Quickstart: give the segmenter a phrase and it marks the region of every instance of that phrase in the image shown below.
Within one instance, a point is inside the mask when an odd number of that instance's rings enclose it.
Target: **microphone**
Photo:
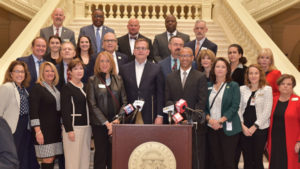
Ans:
[[[203,124],[205,121],[205,112],[204,114],[203,110],[197,109],[195,110],[187,106],[187,102],[183,99],[180,99],[180,100],[176,102],[176,107],[177,111],[181,113],[181,114],[187,110],[193,113],[196,113],[197,114],[199,119],[200,119],[200,123]]]
[[[116,120],[114,119],[119,119],[119,120],[125,116],[125,115],[129,115],[130,114],[134,111],[134,107],[130,104],[129,104],[125,106],[121,109],[121,110],[119,114],[115,115],[116,116],[112,119]]]
[[[182,115],[178,112],[176,113],[172,116],[173,121],[177,124],[181,121],[183,120],[183,119]]]
[[[171,105],[163,108],[163,113],[168,114],[168,118],[169,124],[171,124],[172,118],[172,117],[174,114],[174,105]]]
[[[133,119],[134,120],[137,113],[137,112],[141,111],[145,102],[146,101],[139,100],[135,100],[133,104],[133,105],[136,109],[133,114],[132,119],[131,117],[131,122],[129,123],[133,123]]]
[[[184,113],[187,106],[187,102],[185,100],[181,99],[178,101],[177,101],[175,105],[177,112],[181,114]]]

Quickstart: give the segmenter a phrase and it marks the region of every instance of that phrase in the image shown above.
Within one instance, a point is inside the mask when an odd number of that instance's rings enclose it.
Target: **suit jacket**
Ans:
[[[167,106],[175,104],[178,100],[183,99],[187,101],[188,108],[189,107],[193,109],[199,109],[204,111],[207,100],[208,92],[207,87],[207,83],[206,79],[205,74],[197,70],[193,69],[191,69],[187,77],[186,82],[184,88],[182,88],[181,76],[180,75],[180,70],[171,73],[167,76],[165,88],[165,101]],[[199,131],[201,132],[205,132],[205,125],[199,125]],[[200,121],[199,117],[195,114],[193,114],[193,120],[196,121]]]
[[[25,62],[27,64],[31,77],[30,85],[27,89],[29,92],[37,80],[38,76],[37,78],[37,74],[34,60],[32,55],[29,55],[29,56],[17,58],[17,60]]]
[[[259,126],[259,129],[265,129],[269,127],[270,121],[270,116],[272,108],[272,103],[273,98],[272,93],[272,88],[269,86],[264,86],[264,87],[257,90],[254,96],[255,98],[255,106],[257,121],[256,119],[255,124]],[[247,86],[245,85],[240,87],[240,89],[241,99],[238,113],[242,123],[244,122],[243,114],[245,113],[245,110],[247,106],[248,101],[252,93],[251,89]]]
[[[206,48],[212,50],[215,54],[215,55],[217,54],[217,50],[218,48],[216,44],[206,38],[203,43],[202,46],[201,46],[199,51],[204,48]],[[194,56],[196,56],[195,52],[196,40],[192,40],[194,41],[191,41],[185,44],[186,47],[190,47],[193,51]]]
[[[15,145],[13,136],[11,132],[11,130],[7,122],[0,116],[0,136],[1,140],[0,145],[0,165],[1,169],[18,169],[19,167],[19,161],[18,156]]]
[[[126,90],[128,103],[133,103],[135,100],[142,99],[145,101],[144,105],[142,109],[142,117],[145,124],[152,124],[154,121],[157,115],[162,115],[162,111],[164,100],[163,86],[164,82],[163,74],[162,74],[160,66],[149,61],[146,62],[141,79],[139,87],[137,86],[135,66],[135,61],[131,61],[121,67],[120,71],[120,75],[122,76],[124,82],[125,90]]]
[[[89,37],[91,41],[92,45],[93,53],[97,54],[97,46],[95,32],[94,27],[93,25],[90,25],[80,28],[80,32],[78,37],[78,41],[79,43],[79,38],[84,35]],[[100,53],[103,49],[102,48],[102,41],[104,36],[107,32],[111,32],[114,33],[114,30],[113,29],[103,25],[101,37],[100,37],[101,39],[100,44],[101,48]]]
[[[279,92],[277,82],[276,84],[277,79],[281,76],[281,72],[278,70],[275,69],[273,70],[268,73],[267,72],[266,79],[266,80],[271,87],[272,87],[273,92],[273,96],[276,96],[280,94]]]
[[[64,85],[66,85],[65,79],[64,74],[65,76],[64,69],[64,65],[62,60],[60,63],[56,65],[57,70],[59,77],[59,81],[57,85],[56,84],[56,88],[60,91]]]
[[[2,100],[0,103],[0,117],[2,117],[6,120],[10,127],[13,134],[16,130],[16,129],[20,113],[20,95],[18,91],[17,87],[14,82],[8,82],[0,86],[0,97],[6,99],[2,99]]]
[[[288,105],[285,111],[284,115],[285,127],[286,145],[287,155],[286,153],[288,165],[288,169],[298,169],[300,168],[300,164],[298,161],[298,155],[295,151],[295,146],[296,142],[300,142],[300,115],[299,111],[300,107],[300,97],[294,94],[292,94],[289,100]],[[273,97],[273,106],[270,120],[270,124],[268,136],[268,140],[267,147],[269,151],[269,162],[272,157],[271,158],[272,144],[272,132],[274,113],[275,110],[279,99],[279,95]]]
[[[154,39],[153,46],[153,53],[154,59],[157,63],[158,62],[169,56],[170,56],[170,52],[168,46],[168,41],[167,32],[164,32],[164,33],[156,35]],[[186,43],[190,41],[190,39],[189,35],[182,33],[177,31],[177,36],[181,37],[184,41],[184,43]]]
[[[123,36],[118,38],[118,51],[127,55],[128,57],[128,61],[131,61],[135,59],[135,57],[131,52],[131,50],[129,40],[129,35],[127,34]],[[138,38],[142,38],[147,40],[149,45],[150,53],[148,57],[148,60],[152,61],[153,59],[153,50],[152,43],[151,39],[150,39],[146,37],[141,34],[140,35],[139,33]]]
[[[119,63],[117,63],[119,67],[119,70],[121,66],[129,62],[128,57],[126,54],[120,52],[116,52],[117,62]]]
[[[62,30],[60,38],[61,38],[62,42],[66,42],[71,41],[75,48],[76,46],[74,31],[71,30],[65,27],[62,27]],[[43,28],[40,31],[40,36],[46,39],[48,43],[48,41],[50,36],[55,35],[55,33],[53,31],[53,25],[51,25],[51,26]],[[47,49],[47,54],[50,51],[49,46]]]
[[[239,64],[240,65],[242,66],[240,68],[239,66],[232,72],[231,76],[232,80],[238,83],[240,87],[241,86],[244,85],[245,71],[246,73],[247,67],[245,65]]]
[[[225,116],[227,118],[227,122],[232,122],[232,129],[231,131],[227,130],[226,126],[226,122],[223,123],[223,127],[224,133],[228,136],[234,135],[242,131],[240,119],[238,113],[240,101],[240,92],[238,83],[232,81],[227,83],[226,84],[224,92],[222,99],[221,112],[221,117]],[[208,103],[206,106],[206,114],[210,114],[209,97],[211,93],[213,87],[213,83],[209,82],[208,85]]]

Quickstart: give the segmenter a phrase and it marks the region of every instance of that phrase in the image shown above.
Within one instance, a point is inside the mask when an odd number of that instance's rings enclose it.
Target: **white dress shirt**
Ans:
[[[62,30],[62,26],[58,28],[58,33],[59,37],[61,37]],[[57,30],[57,26],[56,28],[53,24],[53,35],[56,35]]]
[[[170,40],[171,36],[171,34],[173,35],[172,36],[176,36],[177,35],[177,31],[176,29],[173,33],[168,32],[167,30],[167,34],[168,42]]]
[[[182,73],[187,72],[186,77],[187,78],[192,67],[191,66],[188,70],[184,71],[184,70],[180,68],[180,73],[181,81],[183,84],[183,80],[184,74]]]
[[[40,64],[38,63],[39,59],[33,54],[32,55],[34,60],[36,72],[38,74],[36,74],[38,79],[39,75],[39,71],[40,65],[43,61],[43,59],[40,60],[41,63]]]
[[[128,34],[129,42],[132,56],[133,54],[133,53],[135,42],[137,40],[129,38],[133,35]],[[135,35],[134,35],[135,37],[136,36],[137,39],[139,34],[137,34]]]
[[[196,38],[195,49],[197,48],[197,43],[200,42],[199,46],[199,50],[200,52],[202,47],[204,40],[205,42],[206,37],[202,38],[199,42]],[[196,53],[195,55],[197,55]]]
[[[135,60],[135,66],[136,76],[137,86],[139,87],[141,79],[144,69],[145,65],[147,61],[147,59],[142,63],[140,64],[139,62]]]
[[[210,118],[214,119],[215,120],[219,120],[221,117],[221,111],[223,95],[227,84],[226,85],[225,83],[223,87],[220,91],[214,102],[214,103],[211,109],[210,110]],[[215,89],[213,85],[211,93],[209,97],[209,107],[211,106],[212,102],[216,95],[218,91],[218,90]],[[223,84],[224,83],[222,83],[220,87],[223,85]]]

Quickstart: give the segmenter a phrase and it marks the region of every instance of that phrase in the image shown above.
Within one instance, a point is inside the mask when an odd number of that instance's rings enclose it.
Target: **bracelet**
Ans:
[[[221,121],[217,122],[221,125],[223,125],[223,122]]]
[[[36,136],[42,133],[41,130],[37,132],[36,135]]]

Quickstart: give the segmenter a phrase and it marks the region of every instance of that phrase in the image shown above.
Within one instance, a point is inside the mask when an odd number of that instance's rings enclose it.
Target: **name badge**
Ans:
[[[120,56],[118,56],[118,59],[121,60],[123,58]]]
[[[98,84],[98,87],[101,88],[106,88],[104,84]]]
[[[255,106],[255,97],[251,97],[250,104],[251,106]]]
[[[212,87],[208,87],[208,90],[212,90]]]
[[[232,131],[232,122],[226,122],[226,130],[228,131]]]
[[[201,50],[207,50],[207,47],[201,47]]]
[[[294,101],[296,101],[300,100],[296,97],[295,97],[290,100]]]
[[[63,39],[64,42],[70,42],[70,40],[68,39]]]

